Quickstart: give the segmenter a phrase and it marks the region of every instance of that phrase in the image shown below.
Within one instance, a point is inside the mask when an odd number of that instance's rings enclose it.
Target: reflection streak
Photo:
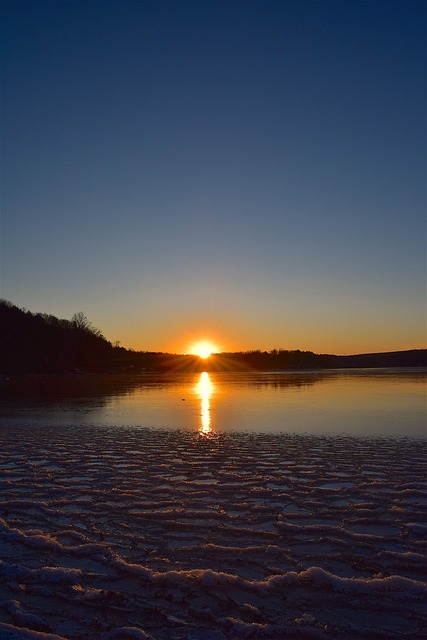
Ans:
[[[210,404],[210,398],[214,391],[214,387],[208,373],[206,372],[201,373],[199,381],[196,388],[201,400],[201,424],[199,432],[203,435],[212,435]]]

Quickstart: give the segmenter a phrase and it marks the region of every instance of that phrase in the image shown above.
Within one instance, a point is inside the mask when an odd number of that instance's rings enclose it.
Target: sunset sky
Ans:
[[[426,319],[425,105],[425,4],[421,2],[268,1],[54,1],[2,2],[2,97],[1,296],[20,307],[68,318],[81,309],[109,340],[138,350],[186,352],[195,340],[210,338],[221,351],[284,348],[343,354],[425,347]]]

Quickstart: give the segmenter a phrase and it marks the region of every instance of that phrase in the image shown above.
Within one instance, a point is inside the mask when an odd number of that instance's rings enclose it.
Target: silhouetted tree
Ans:
[[[73,315],[71,321],[74,326],[78,329],[85,331],[99,337],[103,337],[101,332],[98,328],[94,327],[92,323],[90,322],[81,310]]]

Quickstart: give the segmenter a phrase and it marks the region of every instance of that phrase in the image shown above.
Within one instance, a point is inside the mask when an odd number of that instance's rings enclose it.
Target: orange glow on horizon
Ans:
[[[267,334],[263,326],[254,329],[244,325],[237,327],[231,321],[228,327],[225,323],[192,322],[185,318],[185,322],[172,322],[168,319],[160,319],[155,326],[148,326],[142,336],[141,331],[141,323],[135,321],[135,327],[118,326],[104,334],[113,342],[116,337],[120,338],[120,346],[137,351],[196,356],[195,345],[201,342],[208,342],[212,344],[211,350],[213,354],[246,352],[251,351],[268,351],[276,349],[311,351],[317,354],[351,355],[356,354],[401,351],[426,348],[424,340],[415,338],[398,340],[389,332],[384,331],[379,337],[370,326],[358,326],[350,340],[348,333],[331,321],[328,327],[320,325],[313,330],[301,322],[299,327],[295,328],[290,324],[286,326],[286,335],[283,335],[283,328],[279,330],[269,326]]]

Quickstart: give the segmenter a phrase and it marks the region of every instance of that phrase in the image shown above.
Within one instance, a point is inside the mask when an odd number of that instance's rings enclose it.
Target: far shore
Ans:
[[[22,365],[4,367],[0,372],[0,383],[8,380],[12,377],[63,376],[84,376],[90,374],[114,375],[119,374],[139,374],[209,372],[283,372],[310,371],[314,372],[355,369],[393,369],[412,368],[421,369],[427,367],[427,349],[391,352],[348,355],[317,354],[307,351],[297,351],[278,350],[212,354],[209,358],[203,359],[193,355],[143,352],[136,352],[120,349],[120,353],[104,359],[94,360],[83,360],[77,364],[68,361],[64,362],[47,360],[27,366]]]

